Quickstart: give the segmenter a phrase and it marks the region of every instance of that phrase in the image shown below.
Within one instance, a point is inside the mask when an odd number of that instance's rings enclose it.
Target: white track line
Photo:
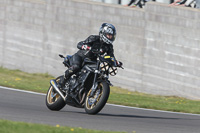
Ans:
[[[142,108],[134,107],[119,105],[111,104],[107,103],[107,105],[113,106],[126,108],[135,109],[148,111],[159,112],[167,113],[176,114],[188,115],[199,116],[200,116],[200,114],[184,113],[178,112],[166,111],[160,110],[150,109]]]
[[[147,111],[160,112],[166,113],[177,114],[187,115],[200,116],[200,114],[196,114],[186,113],[175,112],[167,111],[159,110],[149,109],[134,107],[120,105],[112,104],[107,103],[107,105],[112,106],[125,108],[134,109],[143,110]],[[43,93],[39,93],[30,91],[23,90],[12,88],[0,86],[0,89],[10,90],[15,91],[28,93],[32,94],[41,95],[45,96],[46,94]]]
[[[28,93],[32,94],[41,95],[47,95],[43,93],[38,93],[36,92],[23,90],[12,88],[0,86],[0,89],[10,90],[15,91]]]

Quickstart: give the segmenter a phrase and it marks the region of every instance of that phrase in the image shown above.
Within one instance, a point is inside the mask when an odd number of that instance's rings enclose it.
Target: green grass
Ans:
[[[200,114],[200,101],[196,100],[191,100],[184,98],[172,96],[163,96],[153,95],[135,92],[133,92],[126,90],[121,91],[123,92],[117,93],[117,91],[122,90],[116,87],[114,88],[112,88],[111,94],[108,101],[109,103],[113,103],[118,104],[130,106],[137,107],[152,109],[164,110],[169,111],[179,112],[190,113]]]
[[[73,127],[67,127],[58,125],[54,126],[45,125],[37,124],[33,124],[21,122],[17,122],[4,120],[0,120],[0,133],[32,133],[121,133],[119,132],[100,131],[87,129],[83,129],[80,127],[75,128]]]
[[[47,93],[46,92],[50,84],[49,83],[50,79],[53,79],[54,77],[47,74],[38,74],[36,73],[32,74],[20,71],[21,70],[10,70],[0,67],[0,85],[3,86],[16,88],[26,90],[39,92],[43,93]]]
[[[112,87],[110,96],[108,102],[111,103],[136,107],[155,109],[171,111],[190,113],[196,113],[200,114],[200,101],[195,100],[191,100],[179,97],[173,97],[163,96],[153,95],[135,92],[133,92],[123,89],[116,87]],[[17,70],[10,70],[0,67],[0,85],[3,86],[11,87],[26,90],[34,91],[44,93],[46,93],[48,88],[49,88],[49,80],[55,77],[53,77],[47,74],[33,74],[27,73]]]

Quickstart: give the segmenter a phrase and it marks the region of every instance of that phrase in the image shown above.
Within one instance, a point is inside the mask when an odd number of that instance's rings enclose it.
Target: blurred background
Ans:
[[[129,3],[131,1],[129,0],[90,0],[93,1],[102,2],[107,3],[118,4],[125,5]],[[164,3],[171,3],[175,0],[151,0],[149,1],[154,1]]]

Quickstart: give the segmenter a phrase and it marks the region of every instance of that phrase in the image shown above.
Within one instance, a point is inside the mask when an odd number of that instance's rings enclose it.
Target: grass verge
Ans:
[[[179,112],[192,113],[200,114],[200,101],[195,100],[191,100],[179,97],[175,97],[163,96],[144,94],[144,93],[133,92],[123,89],[116,87],[112,87],[110,96],[108,102],[111,103],[130,106],[137,107],[163,110]],[[53,77],[47,74],[33,74],[27,73],[17,70],[10,70],[0,67],[0,85],[3,86],[11,87],[26,90],[34,91],[38,92],[45,93],[49,87],[49,80],[55,77]]]
[[[0,132],[3,133],[28,133],[26,132],[35,133],[121,133],[123,132],[118,132],[100,131],[87,129],[83,129],[80,127],[76,128],[72,127],[67,127],[58,125],[54,126],[45,125],[39,124],[34,124],[21,122],[17,122],[5,120],[0,120]]]

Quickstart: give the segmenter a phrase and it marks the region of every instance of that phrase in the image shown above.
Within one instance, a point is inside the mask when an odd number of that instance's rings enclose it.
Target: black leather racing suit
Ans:
[[[65,80],[63,84],[65,84],[66,80],[72,75],[80,70],[82,66],[83,60],[86,58],[88,58],[92,60],[96,60],[97,58],[96,54],[95,54],[90,50],[85,50],[81,48],[83,47],[81,46],[86,45],[92,48],[98,49],[100,50],[102,55],[106,53],[106,55],[111,55],[109,56],[114,57],[114,54],[113,45],[111,44],[102,43],[100,40],[100,36],[96,35],[90,35],[86,40],[82,41],[77,44],[78,52],[73,55],[71,61],[71,67],[65,71]]]

